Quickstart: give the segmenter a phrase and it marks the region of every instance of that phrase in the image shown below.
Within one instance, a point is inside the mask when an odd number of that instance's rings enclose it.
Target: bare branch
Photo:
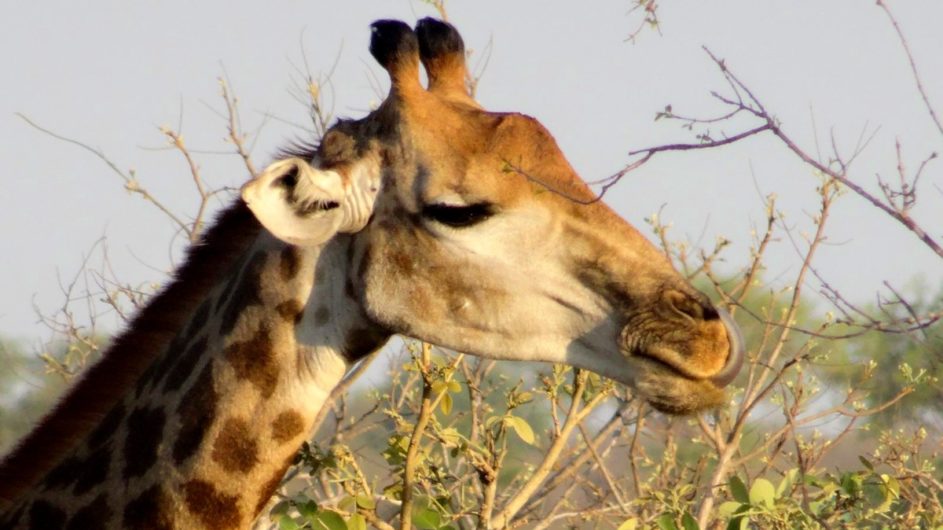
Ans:
[[[929,115],[941,135],[943,135],[943,124],[937,116],[934,109],[924,88],[914,59],[907,40],[897,21],[883,0],[877,0],[876,4],[884,11],[898,36],[901,44],[904,50],[914,78],[915,83]]]

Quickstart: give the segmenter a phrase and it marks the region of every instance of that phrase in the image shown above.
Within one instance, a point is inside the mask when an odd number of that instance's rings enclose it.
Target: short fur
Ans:
[[[53,410],[0,464],[0,513],[22,492],[27,489],[60,462],[49,455],[63,455],[101,422],[118,400],[131,389],[143,372],[162,351],[219,279],[232,268],[234,262],[257,237],[261,228],[257,220],[240,200],[220,214],[213,228],[204,235],[201,242],[190,248],[185,262],[177,271],[173,280],[138,314],[97,363],[70,389]]]

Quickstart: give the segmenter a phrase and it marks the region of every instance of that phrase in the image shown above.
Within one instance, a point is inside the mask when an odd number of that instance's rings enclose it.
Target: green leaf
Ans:
[[[745,485],[738,476],[734,475],[730,479],[729,485],[733,498],[742,504],[750,504],[750,498]]]
[[[847,495],[853,497],[857,496],[861,489],[861,477],[855,473],[848,472],[842,475],[841,480],[841,488]]]
[[[883,486],[883,484],[879,484],[872,481],[868,481],[862,485],[862,489],[861,492],[863,497],[871,507],[875,508],[879,512],[890,506],[888,502],[886,507],[884,504],[887,499],[886,490]]]
[[[896,500],[900,495],[900,487],[899,483],[895,477],[885,474],[881,474],[880,476],[884,483],[889,495],[888,496]]]
[[[485,428],[490,429],[493,425],[499,421],[501,421],[503,418],[499,416],[490,416],[486,419],[484,424]]]
[[[351,512],[355,510],[356,506],[356,498],[348,496],[341,499],[337,506],[341,510],[347,512]]]
[[[318,513],[316,517],[312,521],[312,525],[315,530],[347,530],[347,525],[343,518],[339,513],[329,510],[323,510]]]
[[[776,489],[776,498],[781,498],[789,496],[795,483],[796,477],[798,473],[798,469],[792,468],[785,473],[782,480]]]
[[[535,441],[535,435],[530,425],[523,418],[509,415],[504,420],[507,425],[512,428],[521,439],[530,445],[534,445]]]
[[[769,480],[762,478],[757,478],[751,487],[749,493],[749,500],[752,505],[757,506],[764,505],[769,508],[773,507],[775,503],[775,488]]]
[[[290,508],[290,502],[286,500],[282,500],[275,505],[269,512],[269,516],[272,520],[276,520],[282,515],[287,514]]]
[[[739,502],[733,501],[726,501],[719,505],[717,509],[718,515],[725,519],[729,519],[732,516],[744,505]]]
[[[697,522],[694,518],[689,512],[685,512],[682,518],[682,525],[685,530],[701,530]]]
[[[749,518],[745,516],[740,516],[730,520],[725,530],[747,530],[749,523]]]
[[[634,517],[626,520],[618,526],[616,530],[636,530],[638,523],[638,519]]]
[[[676,523],[675,523],[673,515],[669,513],[665,513],[656,518],[656,524],[660,530],[678,530]]]
[[[358,514],[353,514],[348,520],[346,525],[348,530],[366,530],[367,527],[365,519],[362,515]]]
[[[318,506],[316,502],[312,500],[306,500],[308,501],[300,502],[296,503],[297,510],[301,515],[304,518],[308,520],[312,519],[318,512]]]
[[[356,498],[356,505],[363,509],[372,510],[375,508],[375,501],[372,497],[364,495],[358,495]]]
[[[296,521],[292,518],[286,514],[282,514],[278,520],[278,524],[279,530],[298,530],[300,527]]]
[[[435,511],[428,508],[420,508],[414,510],[412,516],[412,523],[418,528],[425,530],[437,530],[441,524],[441,515]]]
[[[863,455],[859,455],[858,458],[861,463],[870,471],[874,471],[873,463],[872,465]]]

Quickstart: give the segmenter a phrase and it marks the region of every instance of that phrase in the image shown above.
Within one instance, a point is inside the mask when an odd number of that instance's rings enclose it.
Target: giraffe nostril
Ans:
[[[717,314],[712,305],[706,302],[697,299],[693,296],[677,290],[671,290],[665,293],[664,297],[670,307],[682,316],[694,322],[707,319],[716,318]]]
[[[715,320],[720,318],[718,311],[713,304],[707,302],[702,305],[702,312],[704,320]]]

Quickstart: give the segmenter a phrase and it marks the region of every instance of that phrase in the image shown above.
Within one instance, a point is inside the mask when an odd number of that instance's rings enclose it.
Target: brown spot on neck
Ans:
[[[187,482],[183,487],[185,504],[188,510],[192,513],[210,530],[228,530],[239,527],[242,519],[237,503],[238,497],[224,494],[220,492],[210,483],[202,480],[195,479]]]
[[[196,370],[206,350],[209,338],[205,335],[198,340],[192,343],[185,351],[181,352],[167,351],[165,355],[176,357],[176,362],[166,376],[163,386],[162,393],[176,392],[188,378],[192,376]]]
[[[71,517],[65,530],[86,530],[106,528],[112,517],[113,513],[111,508],[108,504],[107,499],[105,494],[100,494],[92,501],[87,505],[80,509]]]
[[[259,462],[258,455],[259,451],[257,442],[251,431],[249,423],[243,419],[231,418],[226,420],[213,446],[212,458],[226,471],[230,473],[249,473]]]
[[[82,466],[73,490],[74,495],[81,495],[104,482],[108,476],[113,450],[111,444],[104,444],[94,451],[86,460]]]
[[[304,428],[304,420],[300,413],[294,410],[288,410],[280,413],[272,423],[272,439],[279,443],[284,443],[290,441],[303,432]]]
[[[152,468],[157,459],[157,450],[163,439],[164,426],[166,422],[166,414],[161,408],[150,408],[145,406],[137,409],[128,416],[127,423],[127,435],[124,445],[124,456],[125,464],[123,475],[126,480],[131,478],[140,476]]]
[[[209,317],[212,305],[210,299],[206,299],[199,307],[190,321],[183,335],[185,337],[191,337],[195,336],[204,328]]]
[[[124,418],[126,410],[123,403],[118,403],[108,414],[103,421],[91,434],[88,442],[89,448],[95,448],[112,438],[112,437]]]
[[[77,480],[82,468],[83,460],[74,455],[58,462],[58,465],[49,472],[41,483],[44,490],[57,490],[69,487]]]
[[[180,420],[180,427],[173,448],[173,457],[176,464],[180,465],[196,452],[205,439],[208,430],[216,413],[218,398],[213,377],[213,363],[208,363],[183,397],[176,409],[176,413]]]
[[[55,491],[64,490],[72,486],[74,495],[83,495],[106,480],[110,470],[114,444],[111,440],[107,440],[94,445],[89,444],[90,454],[83,458],[73,455],[61,461],[45,478],[42,483],[44,491]]]
[[[127,530],[170,530],[174,529],[173,504],[170,498],[160,487],[155,485],[146,490],[125,506],[122,519],[123,527]]]
[[[237,378],[248,381],[259,390],[263,398],[269,398],[274,393],[279,379],[280,369],[275,356],[268,326],[261,325],[254,337],[248,341],[233,343],[225,351],[225,358],[235,371]]]
[[[137,387],[135,393],[135,398],[140,398],[147,389],[157,386],[160,382],[166,378],[170,369],[179,359],[188,341],[188,337],[182,333],[173,338],[164,350],[152,364],[148,368],[137,383]]]
[[[263,252],[256,252],[245,266],[240,276],[240,280],[228,297],[226,308],[221,315],[220,335],[229,335],[235,326],[240,315],[249,307],[263,304],[260,291],[260,283],[267,255]]]
[[[283,281],[293,280],[300,270],[301,260],[300,252],[294,247],[289,245],[283,248],[280,254],[279,270],[281,279]]]

